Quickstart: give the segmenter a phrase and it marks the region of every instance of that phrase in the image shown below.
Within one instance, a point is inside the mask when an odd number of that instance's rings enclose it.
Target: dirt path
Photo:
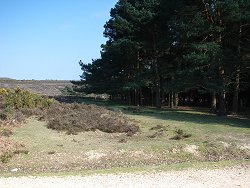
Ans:
[[[110,174],[106,175],[80,176],[56,177],[30,177],[4,178],[0,178],[0,188],[45,188],[50,187],[57,188],[67,188],[90,187],[125,187],[123,188],[131,187],[154,188],[152,187],[182,188],[182,187],[199,188],[238,188],[236,187],[245,188],[250,188],[250,165],[244,166],[224,169],[210,170],[193,170],[175,171],[156,173],[134,174],[124,174],[114,175]]]

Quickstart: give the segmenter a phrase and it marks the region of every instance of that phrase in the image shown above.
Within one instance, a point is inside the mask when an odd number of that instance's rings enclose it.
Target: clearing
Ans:
[[[112,109],[116,111],[122,110],[130,118],[135,120],[139,124],[140,131],[132,135],[124,133],[106,133],[99,130],[84,132],[69,135],[64,131],[60,131],[48,129],[46,121],[40,121],[36,118],[30,118],[27,123],[14,130],[14,134],[8,138],[10,138],[26,147],[21,152],[17,152],[5,163],[0,163],[1,175],[7,176],[47,174],[50,173],[66,173],[70,172],[77,174],[81,174],[90,171],[101,170],[115,172],[133,171],[163,170],[174,164],[180,165],[178,168],[187,167],[195,167],[199,164],[212,164],[212,168],[216,165],[248,164],[250,155],[250,120],[246,118],[232,117],[218,117],[209,113],[186,109],[166,110],[156,110],[148,108],[142,108],[134,114],[131,109],[123,106],[116,107]]]

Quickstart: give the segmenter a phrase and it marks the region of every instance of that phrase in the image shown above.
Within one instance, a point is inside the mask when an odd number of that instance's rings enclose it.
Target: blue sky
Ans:
[[[16,79],[38,79],[77,80],[82,72],[78,63],[80,59],[85,63],[91,63],[91,59],[95,59],[100,57],[100,45],[107,40],[103,37],[104,25],[109,18],[109,10],[114,7],[117,0],[0,0],[0,77],[8,77]]]

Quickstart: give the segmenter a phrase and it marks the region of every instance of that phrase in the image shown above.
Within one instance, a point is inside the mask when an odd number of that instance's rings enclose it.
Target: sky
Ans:
[[[100,58],[100,47],[107,39],[103,37],[104,25],[110,18],[109,14],[110,10],[116,4],[117,0],[0,0],[0,77],[6,77],[16,79],[31,79],[40,80],[49,79],[58,80],[79,80],[82,73],[81,69],[78,63],[81,59],[85,63],[91,63],[93,59]]]

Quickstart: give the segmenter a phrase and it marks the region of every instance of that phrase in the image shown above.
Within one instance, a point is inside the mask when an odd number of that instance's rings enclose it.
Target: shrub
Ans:
[[[124,132],[130,134],[136,133],[139,129],[135,122],[131,120],[119,113],[110,111],[104,108],[93,105],[75,104],[55,104],[43,112],[45,114],[40,118],[48,121],[48,128],[58,130],[66,131],[67,134],[75,134],[82,131],[93,131],[97,129],[104,132],[111,133]]]
[[[26,118],[31,116],[34,115],[39,115],[39,114],[41,110],[39,109],[44,109],[49,107],[56,101],[53,99],[51,99],[43,97],[37,94],[32,93],[29,91],[23,90],[19,88],[11,89],[6,89],[0,88],[0,119],[2,123],[11,124],[9,123],[14,124],[23,122]]]
[[[165,126],[161,125],[157,125],[149,129],[152,130],[165,130],[163,131],[167,130]]]
[[[13,110],[11,108],[7,107],[3,108],[5,109],[0,109],[0,120],[8,120],[11,115],[13,114]]]
[[[26,150],[17,150],[13,152],[8,151],[4,153],[1,155],[0,156],[0,161],[3,163],[7,163],[15,156],[13,155],[26,154],[26,155],[30,152]]]
[[[5,153],[0,156],[0,161],[3,163],[8,163],[11,159],[13,157],[13,153],[9,152],[7,152]]]
[[[68,85],[66,86],[62,89],[61,90],[62,94],[67,95],[76,95],[76,92],[75,92],[73,87]]]
[[[0,120],[7,120],[8,116],[8,114],[4,113],[6,112],[0,111]]]
[[[1,130],[0,131],[0,136],[3,136],[8,137],[12,135],[13,133],[11,130],[7,129],[3,129]]]
[[[30,152],[27,150],[17,150],[12,153],[16,155],[21,154],[26,154],[26,155]]]
[[[234,160],[249,159],[250,155],[249,151],[247,150],[243,150],[236,146],[232,145],[230,145],[226,147],[220,144],[216,143],[203,143],[205,144],[201,147],[199,147],[200,152],[201,152],[204,157],[204,160],[209,161],[213,161],[230,160]]]
[[[176,135],[170,139],[176,140],[180,140],[186,138],[188,138],[192,136],[191,134],[183,133],[185,132],[181,129],[178,129],[175,131]]]
[[[37,94],[31,93],[30,91],[19,89],[21,88],[9,89],[5,89],[1,88],[0,91],[0,95],[3,101],[4,107],[9,107],[15,109],[29,108],[44,107],[48,107],[52,105],[54,101],[53,99],[47,99]]]
[[[4,88],[0,88],[0,96],[5,95],[7,94],[7,90]]]

